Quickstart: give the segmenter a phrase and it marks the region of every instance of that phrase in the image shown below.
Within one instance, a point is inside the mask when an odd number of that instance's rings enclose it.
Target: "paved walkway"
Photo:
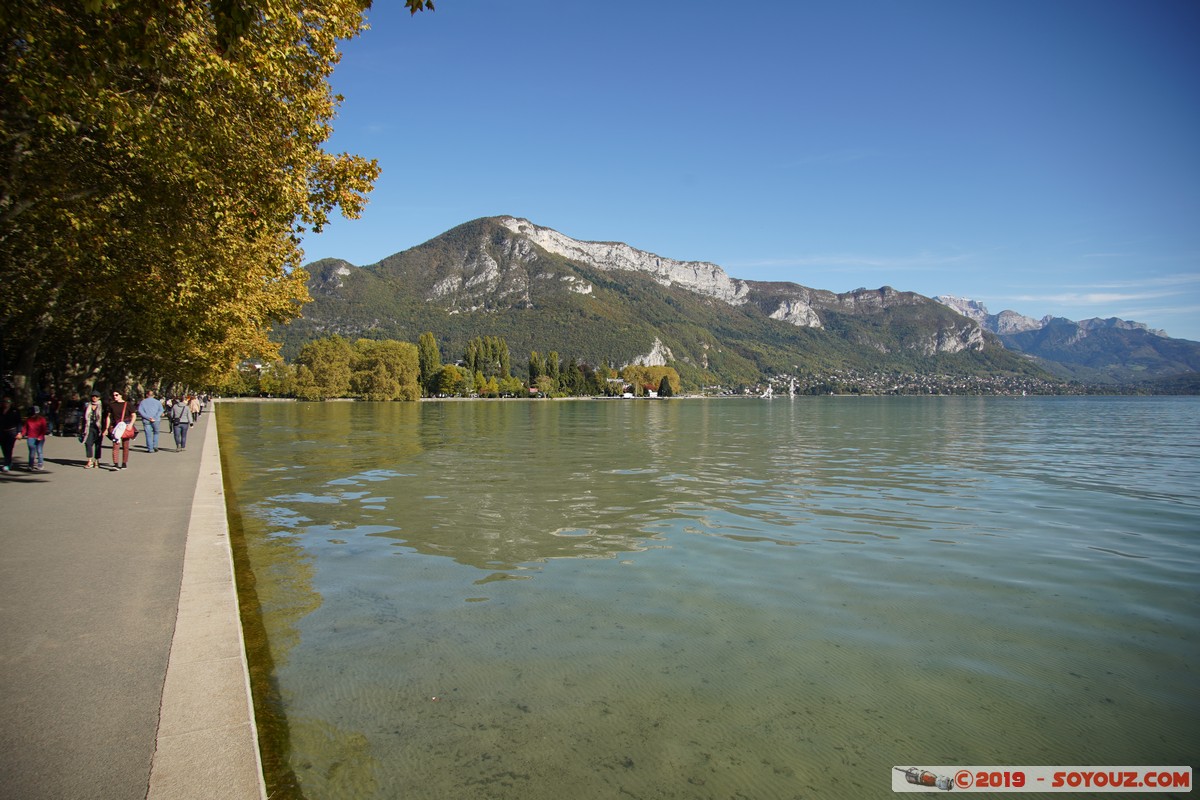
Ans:
[[[74,437],[47,438],[45,472],[0,474],[0,800],[24,800],[265,799],[234,588],[215,421],[207,412],[192,430],[187,451],[175,454],[169,433],[159,441],[168,448],[150,455],[140,434],[126,471],[84,469],[84,448]],[[14,461],[24,465],[27,445],[18,441]]]

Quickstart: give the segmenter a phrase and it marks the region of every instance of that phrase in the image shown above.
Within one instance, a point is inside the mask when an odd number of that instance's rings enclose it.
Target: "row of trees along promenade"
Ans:
[[[27,405],[40,386],[159,385],[166,375],[186,386],[215,386],[230,377],[247,357],[275,358],[279,348],[268,336],[274,325],[297,317],[308,298],[300,235],[323,229],[335,211],[357,218],[380,171],[375,160],[325,149],[341,99],[328,84],[342,43],[365,30],[368,4],[355,0],[325,0],[316,8],[307,0],[247,0],[243,2],[133,3],[102,0],[39,0],[2,4],[0,72],[0,375],[19,404]],[[433,0],[403,0],[411,12],[433,8]]]

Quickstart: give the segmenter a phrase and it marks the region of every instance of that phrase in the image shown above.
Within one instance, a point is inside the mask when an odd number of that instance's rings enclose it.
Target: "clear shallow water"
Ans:
[[[844,798],[889,797],[893,764],[1191,764],[1200,749],[1200,591],[1200,403],[1193,399],[1071,398],[779,398],[762,400],[430,403],[221,404],[218,415],[226,477],[257,588],[279,707],[287,721],[287,769],[308,798]]]

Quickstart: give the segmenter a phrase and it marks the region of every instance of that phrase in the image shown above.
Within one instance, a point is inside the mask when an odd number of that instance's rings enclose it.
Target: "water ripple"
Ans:
[[[277,666],[276,682],[291,725],[292,767],[314,797],[565,797],[879,796],[893,763],[1182,763],[1200,749],[1196,679],[1200,565],[1200,405],[1190,400],[941,398],[826,400],[639,403],[283,404],[220,408],[221,437],[232,453],[229,476],[247,505],[242,519]]]

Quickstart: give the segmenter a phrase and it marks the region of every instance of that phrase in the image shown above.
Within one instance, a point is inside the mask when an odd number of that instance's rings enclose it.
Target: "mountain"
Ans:
[[[583,242],[517,217],[489,217],[466,223],[418,246],[361,268],[332,258],[306,265],[313,302],[306,306],[302,318],[276,332],[289,357],[306,341],[335,333],[348,338],[391,338],[415,342],[422,332],[433,331],[448,361],[461,354],[468,340],[480,335],[504,336],[517,363],[535,350],[595,364],[670,363],[693,385],[754,383],[769,375],[844,371],[1049,377],[1030,360],[1005,349],[997,338],[950,308],[927,297],[886,287],[837,294],[792,283],[740,280],[711,263],[677,261],[614,242]]]
[[[993,316],[982,303],[974,300],[947,295],[939,295],[933,299],[953,309],[964,316],[977,321],[985,330],[1001,335],[1021,332],[1040,328],[1043,323],[1008,309]]]
[[[1061,318],[1050,318],[1039,329],[999,336],[1007,348],[1045,360],[1051,370],[1060,375],[1085,382],[1104,383],[1129,383],[1181,375],[1200,371],[1200,343],[1161,336],[1141,326],[1132,326],[1120,319],[1073,321]]]
[[[1009,310],[993,316],[981,302],[950,296],[937,296],[935,300],[978,322],[984,329],[996,334],[1008,349],[1042,359],[1050,370],[1061,377],[1093,383],[1129,383],[1166,378],[1200,371],[1200,343],[1173,338],[1142,323],[1113,318],[1076,321],[1049,316],[1038,321]]]

